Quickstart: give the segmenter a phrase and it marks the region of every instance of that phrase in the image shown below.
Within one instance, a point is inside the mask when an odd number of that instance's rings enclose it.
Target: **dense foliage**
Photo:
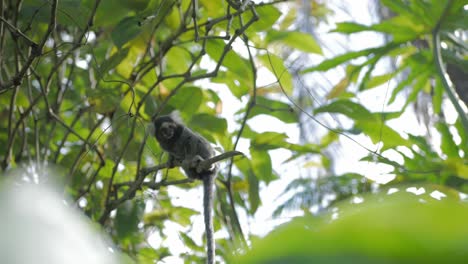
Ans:
[[[337,23],[334,32],[345,34],[373,31],[388,35],[390,40],[382,46],[348,52],[293,73],[282,55],[283,48],[302,54],[322,55],[322,49],[313,37],[296,29],[294,24],[297,3],[195,0],[158,0],[142,1],[83,0],[47,1],[35,0],[13,1],[3,0],[0,9],[0,156],[1,169],[5,171],[21,166],[28,166],[39,172],[43,166],[54,164],[61,168],[63,187],[89,218],[103,226],[123,252],[140,263],[152,263],[173,254],[164,242],[153,248],[146,242],[150,235],[164,238],[171,232],[165,223],[171,222],[179,224],[178,235],[186,248],[179,257],[188,262],[202,262],[204,249],[199,234],[191,232],[193,216],[200,214],[189,206],[179,206],[169,188],[192,189],[200,183],[190,181],[177,169],[168,170],[162,165],[166,159],[147,125],[152,117],[178,110],[187,125],[218,146],[221,152],[237,149],[241,140],[250,143],[245,157],[223,162],[217,184],[215,229],[225,231],[217,241],[217,255],[224,258],[251,238],[239,222],[239,212],[251,218],[262,204],[259,189],[281,176],[274,172],[270,150],[284,149],[292,153],[288,161],[308,156],[320,157],[324,171],[330,170],[329,155],[324,152],[332,144],[348,137],[359,147],[367,148],[352,138],[361,133],[382,147],[377,151],[371,150],[363,160],[390,165],[396,178],[391,183],[426,181],[451,186],[461,191],[468,191],[468,121],[461,94],[468,93],[463,77],[468,74],[466,36],[468,21],[465,0],[445,1],[388,0],[380,1],[396,14],[392,18],[373,25],[345,22]],[[265,132],[257,132],[247,122],[260,115],[267,115],[287,124],[299,123],[304,118],[316,121],[324,114],[341,114],[354,122],[350,129],[326,127],[330,132],[318,143],[290,141],[286,134],[277,132],[273,126]],[[326,106],[301,106],[295,96],[294,76],[326,71],[339,66],[346,66],[346,74],[329,92]],[[387,123],[399,118],[424,93],[431,95],[431,113],[437,117],[435,127],[440,135],[440,145],[426,137],[399,133]],[[362,175],[350,173],[337,177],[330,177],[313,183],[310,179],[296,179],[288,188],[302,187],[301,197],[305,197],[311,184],[321,184],[339,200],[372,189]],[[405,91],[409,91],[403,108],[396,112],[372,112],[358,96],[371,88],[389,92],[388,105]],[[399,58],[395,69],[383,74],[373,73],[378,62],[389,59]],[[240,108],[231,119],[223,118],[223,109],[232,108],[232,100],[240,103]],[[271,85],[259,86],[259,71],[268,71],[273,78]],[[453,105],[456,122],[447,123],[445,105]],[[305,199],[301,208],[308,210],[312,204]],[[236,99],[226,99],[222,94],[227,94]],[[358,181],[358,188],[349,188]],[[447,65],[451,81],[445,72]]]

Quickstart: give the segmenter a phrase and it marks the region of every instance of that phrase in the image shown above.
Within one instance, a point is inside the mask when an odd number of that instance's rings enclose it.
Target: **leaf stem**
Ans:
[[[447,74],[444,68],[441,54],[440,35],[440,28],[442,23],[444,19],[447,15],[449,9],[453,1],[448,1],[442,14],[440,19],[434,29],[432,34],[433,54],[437,70],[441,80],[442,85],[450,100],[454,106],[460,118],[465,131],[468,135],[468,115],[464,111],[461,106],[457,95],[454,89],[448,82],[446,78]]]

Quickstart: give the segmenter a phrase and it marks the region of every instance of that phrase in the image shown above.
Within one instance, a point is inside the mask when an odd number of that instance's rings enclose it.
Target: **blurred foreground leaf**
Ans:
[[[245,255],[232,260],[231,263],[465,263],[468,256],[468,227],[466,223],[468,216],[468,204],[461,202],[456,191],[449,188],[429,185],[418,188],[392,188],[386,193],[363,196],[363,202],[359,204],[347,202],[341,203],[330,212],[317,217],[308,216],[299,218],[277,229],[260,241],[254,241],[252,250]]]

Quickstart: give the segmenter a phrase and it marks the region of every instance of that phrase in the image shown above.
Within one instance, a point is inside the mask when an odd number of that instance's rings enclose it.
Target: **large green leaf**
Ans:
[[[371,28],[374,30],[392,35],[393,37],[393,41],[398,42],[404,42],[412,40],[418,38],[420,34],[426,33],[429,29],[405,16],[397,16],[390,19],[386,20],[381,23],[373,25]],[[395,30],[396,27],[399,30]]]
[[[120,101],[120,91],[115,87],[99,87],[95,89],[90,89],[87,91],[88,103],[92,106],[94,111],[100,114],[103,114],[112,112],[117,108]]]
[[[111,33],[112,39],[117,47],[120,48],[125,44],[136,37],[137,36],[141,33],[141,26],[139,25],[140,19],[134,16],[130,17],[126,17],[119,22]]]
[[[192,62],[193,58],[192,54],[187,50],[179,47],[172,47],[166,54],[165,58],[166,60],[166,65],[167,69],[164,72],[165,75],[177,74],[181,74],[186,73],[190,66]]]
[[[392,79],[393,79],[398,72],[399,71],[395,71],[395,72],[388,73],[374,76],[369,78],[369,79],[363,86],[363,87],[365,90],[377,87],[383,84],[387,83]]]
[[[223,2],[219,1],[205,0],[200,0],[200,5],[204,7],[206,10],[208,16],[210,17],[214,17],[222,15],[224,15],[224,13]]]
[[[249,116],[251,118],[258,115],[263,114],[269,115],[277,118],[282,121],[286,123],[292,123],[297,122],[297,116],[294,112],[290,105],[277,100],[273,100],[262,96],[257,96],[256,105],[252,109]]]
[[[272,164],[271,159],[269,153],[265,150],[259,150],[255,148],[250,148],[250,152],[252,157],[251,163],[252,165],[252,169],[257,179],[269,183],[272,179]],[[257,188],[256,186],[258,193],[258,185]],[[249,181],[250,183],[250,178]]]
[[[438,122],[436,125],[437,130],[440,132],[441,136],[441,148],[442,152],[450,158],[458,158],[459,156],[459,150],[456,143],[454,141],[454,137],[450,131],[449,127],[446,123],[442,122]]]
[[[274,24],[280,17],[282,13],[278,10],[278,8],[273,5],[263,5],[256,8],[256,12],[258,15],[259,20],[255,22],[252,26],[247,29],[247,32],[250,33],[258,34],[258,32],[267,31],[265,30],[270,30]],[[253,15],[249,13],[246,17],[250,17]]]
[[[387,194],[385,190],[378,194],[361,196],[363,203],[357,204],[351,199],[340,204],[330,212],[319,216],[307,216],[298,218],[284,225],[277,228],[264,238],[253,242],[252,249],[245,254],[236,256],[231,259],[231,263],[331,263],[335,264],[348,263],[465,263],[468,256],[466,248],[468,241],[468,228],[465,221],[468,217],[468,206],[458,200],[458,193],[451,189],[440,186],[425,185],[416,187],[413,185],[394,188],[392,194]],[[410,187],[414,187],[414,191],[421,191],[425,194],[417,195],[405,190]]]
[[[411,70],[404,80],[402,81],[394,88],[389,100],[389,104],[393,103],[395,100],[398,93],[402,91],[405,87],[407,87],[413,83],[418,78],[422,80],[432,73],[433,69],[432,65],[430,64],[421,64],[424,66],[418,65],[420,66],[414,65],[414,67],[408,66],[412,68],[411,69]],[[407,65],[412,65],[413,63],[408,61]],[[425,76],[422,79],[421,76]]]
[[[361,131],[366,135],[370,137],[373,143],[376,144],[382,141],[383,145],[382,150],[384,150],[395,147],[400,146],[407,146],[409,145],[408,141],[403,138],[400,134],[388,126],[380,122],[371,121],[367,120],[366,121],[358,120],[355,124],[355,128]]]
[[[284,61],[279,57],[275,55],[269,53],[269,54],[262,55],[258,57],[262,62],[263,65],[276,77],[280,84],[281,88],[286,94],[291,95],[293,91],[293,83],[292,76],[289,71],[284,64]]]
[[[82,30],[86,27],[90,13],[91,9],[81,2],[85,1],[68,0],[64,0],[59,3],[57,7],[57,11],[56,22],[61,25],[72,26],[78,28]],[[50,10],[49,5],[44,5],[44,2],[39,0],[29,0],[27,1],[23,1],[21,7],[20,12],[22,19],[31,20],[29,19],[34,18],[34,23],[40,22],[45,24],[50,21]]]
[[[115,220],[115,228],[119,239],[128,239],[137,235],[139,221],[141,220],[144,212],[144,202],[141,200],[128,200],[120,205],[117,209]]]
[[[460,118],[458,118],[454,126],[456,129],[461,139],[461,141],[459,145],[462,150],[463,150],[465,159],[466,158],[468,158],[468,132],[465,130]]]
[[[326,71],[337,66],[342,64],[345,62],[364,56],[368,56],[374,54],[382,54],[387,53],[394,49],[398,48],[400,44],[398,43],[390,42],[384,46],[357,51],[348,52],[330,59],[328,59],[319,64],[319,65],[304,69],[301,73],[307,73],[317,71]]]
[[[202,102],[203,98],[203,94],[202,90],[198,87],[194,86],[187,86],[189,87],[184,87],[177,93],[172,97],[169,103],[173,108],[183,113],[191,115],[197,112]]]
[[[195,130],[201,132],[199,133],[208,132],[223,135],[227,132],[227,122],[225,119],[221,118],[208,114],[202,113],[203,114],[199,114],[193,115],[191,120],[190,121],[189,126]]]
[[[342,100],[337,100],[327,105],[318,108],[314,110],[314,114],[325,113],[339,113],[344,115],[354,120],[360,120],[377,121],[374,115],[362,105],[345,99],[340,99]]]
[[[273,43],[278,42],[305,52],[313,53],[322,54],[322,51],[320,46],[314,38],[309,34],[297,31],[288,31],[268,30],[266,40],[269,43]]]
[[[248,212],[252,215],[254,215],[261,203],[260,195],[259,180],[257,177],[257,174],[251,173],[250,172],[247,176],[248,186],[248,194],[250,207]]]
[[[338,22],[340,23],[336,23],[336,27],[332,32],[346,33],[348,34],[365,31],[369,30],[370,28],[369,26],[353,22]]]
[[[238,54],[231,50],[225,51],[225,43],[221,40],[208,40],[206,46],[206,50],[209,56],[215,61],[220,62],[221,58],[223,58],[222,65],[226,67],[229,73],[222,77],[229,79],[221,79],[222,83],[224,80],[234,82],[239,82],[248,90],[252,89],[253,77],[253,70],[252,66],[248,60],[243,58]],[[234,90],[233,93],[238,94]],[[217,81],[220,81],[219,76]],[[222,57],[224,54],[224,58]]]
[[[116,67],[127,57],[129,50],[129,48],[125,48],[119,50],[113,54],[101,64],[98,70],[99,75],[99,78],[102,78],[107,75],[109,71],[114,69]]]
[[[256,147],[254,148],[258,149],[267,150],[279,148],[288,146],[288,145],[287,141],[286,143],[287,135],[283,133],[271,132],[263,132],[265,133],[256,134],[253,138],[251,142],[251,145]]]

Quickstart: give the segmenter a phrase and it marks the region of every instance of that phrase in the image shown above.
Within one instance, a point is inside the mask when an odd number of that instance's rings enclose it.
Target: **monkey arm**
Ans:
[[[167,163],[168,168],[172,168],[176,167],[176,160],[174,156],[170,154],[169,153],[169,157]]]

